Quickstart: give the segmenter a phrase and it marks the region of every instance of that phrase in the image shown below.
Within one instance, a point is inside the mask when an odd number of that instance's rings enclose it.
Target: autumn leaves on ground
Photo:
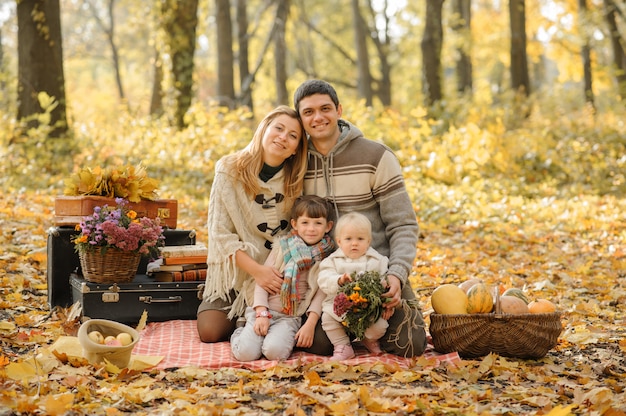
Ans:
[[[556,347],[540,360],[523,360],[490,355],[476,359],[464,359],[456,366],[435,364],[424,358],[414,360],[408,369],[383,365],[351,366],[323,363],[292,367],[281,365],[261,373],[238,369],[177,368],[164,371],[128,371],[49,354],[48,348],[60,335],[75,334],[78,324],[66,309],[48,310],[46,279],[46,230],[53,225],[54,196],[62,193],[64,177],[74,169],[86,166],[143,162],[161,181],[161,197],[180,199],[179,227],[198,229],[198,239],[206,241],[205,223],[208,191],[215,159],[247,142],[250,123],[241,115],[219,115],[208,110],[202,116],[209,121],[175,134],[154,124],[135,124],[121,119],[117,128],[85,124],[71,146],[58,145],[70,154],[50,157],[51,148],[41,153],[36,138],[19,141],[2,140],[0,213],[0,414],[289,414],[553,414],[626,415],[626,330],[626,266],[625,127],[617,121],[577,114],[555,117],[534,115],[524,125],[505,129],[495,119],[470,120],[443,135],[437,133],[437,123],[427,123],[423,117],[404,118],[390,112],[371,113],[349,109],[344,112],[374,139],[384,139],[399,155],[422,228],[412,280],[426,315],[430,309],[430,295],[437,286],[478,277],[489,284],[521,288],[528,298],[550,298],[563,314],[564,330]],[[61,156],[70,164],[62,169],[58,165]]]

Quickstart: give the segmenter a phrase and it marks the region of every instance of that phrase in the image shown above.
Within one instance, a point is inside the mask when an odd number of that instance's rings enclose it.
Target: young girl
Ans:
[[[318,278],[319,288],[326,294],[322,309],[322,326],[333,346],[333,355],[330,360],[345,360],[355,356],[349,337],[339,317],[333,312],[333,301],[341,286],[352,280],[350,274],[354,272],[377,271],[382,275],[386,274],[388,267],[388,258],[380,254],[370,246],[372,238],[370,221],[362,214],[355,212],[351,212],[342,216],[337,223],[335,230],[335,237],[339,248],[327,258],[320,263]],[[383,337],[388,327],[388,320],[391,314],[389,310],[384,309],[382,317],[372,324],[365,332],[365,337],[360,341],[373,355],[382,353],[378,340]]]
[[[244,327],[236,329],[230,339],[232,352],[236,359],[242,361],[258,360],[262,355],[271,360],[283,360],[289,357],[295,345],[306,349],[312,345],[316,325],[321,314],[321,305],[325,295],[317,289],[315,274],[309,272],[315,265],[334,251],[335,245],[328,233],[333,226],[331,204],[324,199],[316,196],[302,196],[295,201],[291,214],[291,234],[281,238],[275,244],[265,264],[273,266],[283,274],[283,281],[280,293],[270,294],[257,284],[255,289],[253,306],[246,308],[246,323]],[[301,316],[306,313],[308,318],[303,326]]]

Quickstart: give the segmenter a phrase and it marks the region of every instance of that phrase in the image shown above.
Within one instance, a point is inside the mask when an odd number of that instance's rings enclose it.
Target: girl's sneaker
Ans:
[[[340,361],[349,359],[355,357],[354,351],[351,345],[340,345],[335,347],[332,357],[329,359],[332,361]]]

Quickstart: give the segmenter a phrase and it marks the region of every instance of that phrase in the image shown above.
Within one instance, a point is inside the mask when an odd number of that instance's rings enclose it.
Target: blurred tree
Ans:
[[[351,4],[353,19],[352,17],[354,34],[356,55],[357,55],[356,63],[358,76],[357,77],[357,87],[358,97],[365,100],[365,105],[370,107],[373,103],[372,78],[370,70],[370,59],[367,45],[367,41],[370,37],[365,21],[360,11],[359,0],[352,0]]]
[[[457,50],[456,68],[457,80],[457,91],[461,93],[468,93],[472,91],[472,73],[471,50],[471,0],[454,0],[452,4],[453,10],[452,29],[457,33],[460,40]]]
[[[179,128],[185,128],[185,121],[184,117],[191,104],[192,98],[194,62],[194,57],[196,42],[198,0],[161,0],[161,21],[166,37],[166,43],[171,61],[171,71],[175,92],[174,124]]]
[[[65,135],[68,130],[66,114],[65,82],[63,67],[63,57],[59,0],[19,0],[17,4],[18,30],[18,107],[17,116],[18,120],[27,121],[29,126],[36,127],[40,125],[42,119],[35,116],[49,110],[50,117],[49,124],[51,126],[50,137],[59,137]],[[54,108],[42,108],[39,99],[42,92],[55,99]]]
[[[509,0],[510,29],[511,33],[510,61],[511,85],[514,90],[522,93],[527,96],[531,93],[526,48],[526,33],[525,0]]]
[[[99,8],[91,2],[94,0],[84,0],[84,1],[98,25],[105,35],[109,44],[111,51],[112,61],[116,84],[120,100],[126,100],[120,69],[120,59],[117,45],[115,39],[115,18],[114,14],[115,0],[108,0],[106,10],[107,14],[106,17],[100,17]]]
[[[620,14],[622,20],[626,21],[623,10],[620,8],[614,0],[604,0],[605,11],[605,15],[609,30],[611,43],[613,54],[613,64],[615,72],[615,76],[618,87],[618,93],[622,99],[626,99],[626,53],[624,44],[626,44],[626,39],[620,35],[619,28],[617,22],[616,14]],[[624,8],[626,7],[625,3],[621,3]]]
[[[217,44],[217,73],[218,75],[217,84],[218,105],[232,109],[235,107],[236,101],[234,85],[234,62],[231,15],[229,0],[216,0],[216,12]]]
[[[439,101],[443,98],[442,89],[442,72],[441,55],[443,40],[442,11],[443,0],[428,0],[426,6],[425,26],[421,44],[422,55],[423,89],[427,105],[432,105]]]
[[[246,84],[246,80],[250,77],[249,58],[249,38],[248,31],[247,0],[236,0],[236,9],[238,49],[238,57],[240,84],[242,89],[240,93],[239,102],[242,106],[247,106],[252,112],[253,110],[252,93],[250,88],[243,88]]]
[[[286,70],[287,60],[287,47],[285,39],[285,34],[290,4],[290,0],[276,0],[277,4],[275,17],[274,40],[274,61],[276,93],[275,103],[280,104],[289,105],[289,96],[286,85],[287,81],[287,74]]]
[[[591,48],[589,41],[589,35],[587,35],[586,30],[589,26],[588,21],[588,8],[586,0],[578,0],[579,12],[579,26],[583,34],[581,53],[581,55],[583,66],[583,76],[584,78],[583,85],[585,101],[594,107],[594,96],[592,82]]]
[[[379,61],[380,79],[372,79],[376,84],[375,93],[380,100],[382,105],[386,107],[391,106],[392,102],[392,95],[391,72],[390,55],[392,51],[392,38],[390,32],[390,16],[387,14],[390,9],[388,0],[384,0],[381,14],[377,14],[374,9],[372,0],[367,0],[366,3],[368,7],[371,25],[369,31],[376,50]],[[377,22],[381,22],[382,27],[378,28]]]

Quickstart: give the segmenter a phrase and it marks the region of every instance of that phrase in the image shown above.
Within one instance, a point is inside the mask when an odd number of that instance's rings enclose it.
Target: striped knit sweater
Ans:
[[[359,128],[344,120],[339,120],[342,131],[337,144],[326,156],[317,151],[313,143],[309,141],[308,169],[304,183],[304,193],[332,198],[339,215],[352,211],[357,211],[365,215],[372,223],[372,247],[383,255],[389,257],[389,273],[395,275],[406,285],[415,257],[419,229],[415,212],[406,190],[400,164],[393,152],[385,145],[365,138]]]

